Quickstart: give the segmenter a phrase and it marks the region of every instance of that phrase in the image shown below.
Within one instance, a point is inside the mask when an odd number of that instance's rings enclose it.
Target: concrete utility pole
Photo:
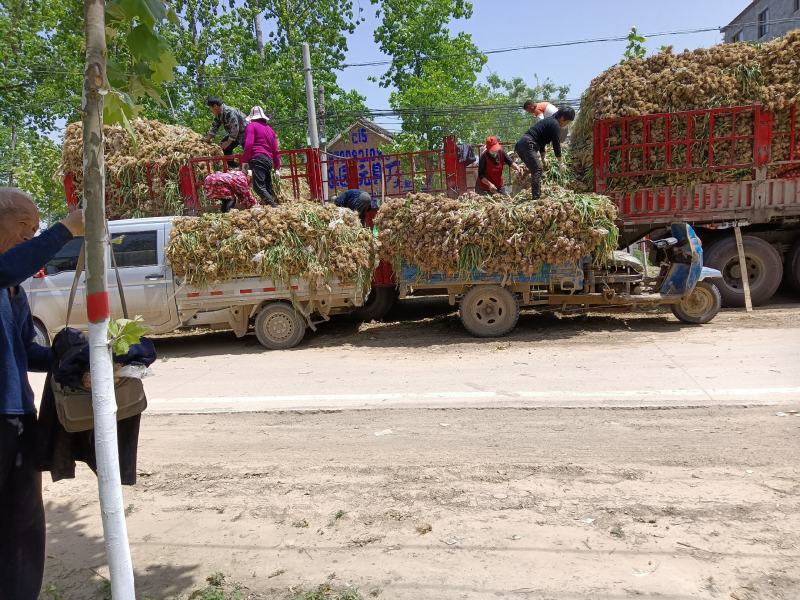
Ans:
[[[322,184],[323,186],[323,199],[327,202],[329,198],[328,175],[327,148],[326,123],[325,98],[325,94],[324,85],[318,85],[318,92],[319,116],[319,138],[321,153]]]
[[[315,148],[319,148],[319,139],[317,125],[313,83],[310,53],[310,48],[308,43],[303,43],[303,55],[305,86],[307,106],[309,135],[311,147]]]

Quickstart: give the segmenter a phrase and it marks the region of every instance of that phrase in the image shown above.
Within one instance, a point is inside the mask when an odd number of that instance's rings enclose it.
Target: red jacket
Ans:
[[[482,181],[485,177],[499,189],[504,186],[503,170],[505,165],[513,166],[513,162],[508,156],[502,148],[498,153],[496,162],[491,158],[488,152],[484,152],[480,157],[478,169],[478,179],[475,186],[485,191],[491,191]]]

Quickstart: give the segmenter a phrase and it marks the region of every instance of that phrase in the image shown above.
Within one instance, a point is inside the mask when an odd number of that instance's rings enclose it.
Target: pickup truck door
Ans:
[[[170,274],[165,265],[164,255],[165,241],[165,229],[163,224],[142,223],[113,228],[111,232],[111,249],[114,254],[122,283],[130,318],[140,315],[149,327],[156,331],[172,321],[176,310],[174,301],[169,296],[171,285]],[[108,287],[112,318],[122,318],[122,309],[113,266],[109,261]]]
[[[46,276],[31,278],[25,284],[33,317],[41,322],[51,335],[64,328],[70,290],[73,283],[78,258],[83,238],[74,238],[68,242],[44,268]],[[85,271],[79,280],[70,321],[71,326],[85,329],[86,325],[85,290]]]

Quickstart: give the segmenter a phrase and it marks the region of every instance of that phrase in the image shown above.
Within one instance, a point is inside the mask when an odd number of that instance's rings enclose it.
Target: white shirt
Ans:
[[[543,113],[538,115],[537,117],[539,120],[543,120],[545,118],[554,116],[558,111],[558,109],[554,104],[548,103]]]

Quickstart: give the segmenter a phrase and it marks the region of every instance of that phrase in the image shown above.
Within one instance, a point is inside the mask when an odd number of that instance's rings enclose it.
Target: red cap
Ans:
[[[495,136],[490,136],[486,138],[485,143],[486,147],[486,151],[491,152],[495,152],[501,149],[501,146],[497,137]]]

